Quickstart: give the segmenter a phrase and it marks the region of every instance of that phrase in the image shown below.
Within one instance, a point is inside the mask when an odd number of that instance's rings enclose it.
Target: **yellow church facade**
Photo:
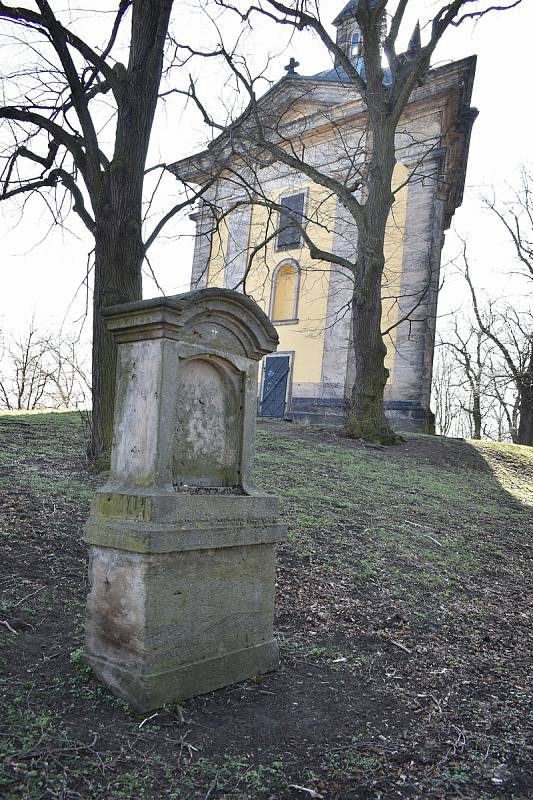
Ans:
[[[331,271],[330,266],[311,258],[308,248],[300,242],[292,249],[284,251],[277,248],[275,238],[263,248],[261,244],[271,236],[275,223],[266,207],[253,206],[250,222],[248,252],[260,248],[246,279],[246,292],[254,298],[276,325],[280,341],[277,355],[286,354],[291,358],[285,413],[292,399],[294,385],[297,393],[300,387],[318,386],[322,378],[324,346],[327,325],[339,324],[339,320],[327,319]],[[396,198],[394,212],[389,218],[385,254],[387,272],[383,295],[383,327],[393,325],[398,315],[398,307],[393,295],[399,294],[399,279],[402,268],[403,242],[407,201],[407,186],[403,186]],[[328,222],[335,218],[335,198],[321,186],[308,182],[286,186],[280,197],[271,197],[275,203],[285,196],[305,195],[307,205],[305,217],[319,220],[319,224],[308,223],[307,232],[317,246],[327,251],[333,251],[334,228]],[[210,255],[206,270],[205,287],[222,287],[228,286],[226,268],[231,230],[225,219],[213,231]],[[392,328],[386,366],[392,371],[396,329]],[[404,183],[407,177],[407,170],[399,163],[395,170],[396,184]]]
[[[277,353],[263,360],[258,412],[262,415],[316,421],[338,420],[343,415],[347,398],[356,376],[352,350],[352,275],[348,267],[316,257],[317,252],[334,253],[354,264],[357,252],[357,230],[353,220],[332,191],[311,181],[302,171],[279,163],[254,164],[254,155],[236,151],[221,136],[206,150],[172,166],[177,176],[199,186],[209,186],[193,217],[197,225],[191,288],[222,287],[245,291],[265,310],[277,328],[280,342]],[[441,249],[445,231],[462,196],[471,124],[476,115],[469,105],[476,59],[470,58],[431,71],[424,86],[416,90],[398,130],[396,165],[393,180],[394,202],[387,225],[382,303],[382,328],[387,348],[386,366],[391,371],[385,393],[386,412],[398,430],[432,430],[430,394]],[[340,67],[307,78],[290,71],[267,95],[268,114],[277,114],[288,142],[296,141],[310,163],[335,176],[349,169],[346,158],[360,148],[364,127],[364,108]],[[337,42],[350,47],[358,28],[348,5],[337,18]]]

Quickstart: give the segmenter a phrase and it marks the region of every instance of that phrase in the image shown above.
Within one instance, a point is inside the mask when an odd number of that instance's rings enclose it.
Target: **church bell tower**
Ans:
[[[336,43],[344,52],[351,61],[356,64],[362,59],[363,46],[362,31],[356,18],[356,14],[359,4],[359,0],[351,0],[333,21],[333,25],[337,28]],[[386,20],[384,14],[381,21],[381,41],[384,37],[386,32]],[[335,68],[340,65],[339,59],[335,58]],[[370,0],[371,5],[375,5],[378,0]]]

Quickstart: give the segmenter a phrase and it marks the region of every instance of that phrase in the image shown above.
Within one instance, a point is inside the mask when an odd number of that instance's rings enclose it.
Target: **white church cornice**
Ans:
[[[319,144],[334,138],[336,131],[347,129],[364,129],[367,110],[352,83],[345,81],[323,81],[315,76],[287,75],[276,84],[257,102],[257,110],[263,126],[262,135],[276,145],[297,141]],[[459,61],[447,63],[430,70],[424,83],[413,92],[398,127],[400,131],[413,121],[439,113],[444,119],[442,134],[446,150],[445,168],[448,188],[447,217],[449,221],[462,199],[471,127],[477,113],[470,105],[476,58],[472,56]],[[176,176],[191,183],[201,185],[215,176],[241,169],[243,164],[251,164],[255,158],[261,169],[273,161],[259,145],[250,146],[254,128],[253,117],[243,116],[234,122],[202,151],[172,164],[167,168]],[[412,161],[411,155],[405,153],[405,161]],[[282,117],[294,115],[285,122]]]

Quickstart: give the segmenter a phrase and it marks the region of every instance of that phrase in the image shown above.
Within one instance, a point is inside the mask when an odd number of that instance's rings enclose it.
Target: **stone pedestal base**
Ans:
[[[145,674],[139,671],[131,671],[118,664],[86,653],[85,658],[99,678],[107,684],[116,695],[127,701],[134,711],[141,714],[160,708],[170,702],[183,700],[245,680],[253,676],[267,673],[277,669],[279,662],[279,651],[277,643],[273,640],[270,642],[194,663],[180,666],[164,672]]]
[[[99,493],[95,498],[85,537],[90,546],[89,580],[90,590],[87,609],[86,658],[97,674],[138,712],[143,713],[277,668],[278,652],[272,629],[274,599],[276,542],[284,538],[285,530],[277,521],[277,499],[267,496],[178,495],[173,498],[174,520],[169,519],[169,498]],[[124,512],[127,508],[136,518],[109,518],[109,512]]]

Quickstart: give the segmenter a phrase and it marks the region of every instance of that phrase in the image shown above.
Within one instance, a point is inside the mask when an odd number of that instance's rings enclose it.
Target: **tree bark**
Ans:
[[[352,336],[356,370],[355,380],[351,390],[350,407],[347,422],[347,431],[350,436],[385,443],[392,443],[399,440],[390,427],[384,412],[383,394],[389,372],[383,363],[387,352],[381,333],[382,304],[381,299],[381,271],[380,260],[383,260],[382,250],[372,248],[359,238],[358,269],[367,274],[367,279],[362,286],[362,290],[353,294]]]
[[[142,236],[142,204],[145,164],[157,102],[163,64],[164,47],[173,0],[134,0],[132,11],[131,42],[127,69],[119,65],[116,74],[123,87],[117,99],[117,123],[113,159],[101,178],[89,189],[95,217],[95,277],[93,307],[93,382],[92,390],[93,409],[90,457],[96,468],[105,469],[111,453],[116,372],[116,348],[102,321],[102,309],[108,306],[137,300],[142,298],[142,265],[145,251]]]
[[[90,458],[96,469],[105,469],[108,465],[112,441],[114,402],[116,378],[116,347],[111,336],[106,330],[102,314],[104,308],[112,305],[134,301],[142,297],[141,267],[143,258],[143,249],[140,234],[140,210],[138,214],[139,226],[132,225],[133,216],[123,218],[117,214],[98,214],[95,256],[95,273],[93,303],[92,392],[93,404]]]
[[[354,438],[363,438],[386,444],[396,443],[402,440],[391,428],[385,415],[383,395],[389,372],[384,363],[387,351],[381,331],[382,315],[381,284],[385,264],[384,250],[387,220],[394,200],[391,186],[395,162],[395,134],[384,110],[375,111],[372,121],[371,156],[368,169],[367,200],[364,209],[364,220],[360,220],[358,226],[358,249],[355,273],[352,319],[352,341],[356,371],[354,384],[351,390],[350,405],[347,421],[347,433]]]
[[[480,394],[476,391],[473,395],[472,415],[474,426],[473,439],[477,440],[481,440],[481,431],[482,419],[480,398]]]
[[[522,389],[520,399],[520,419],[518,429],[517,439],[516,440],[518,444],[533,446],[533,386],[527,386]]]

